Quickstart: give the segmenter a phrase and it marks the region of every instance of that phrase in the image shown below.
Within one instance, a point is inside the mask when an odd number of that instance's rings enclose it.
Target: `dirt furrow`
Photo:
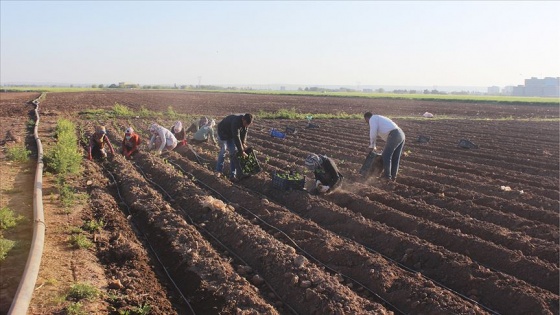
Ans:
[[[108,192],[107,188],[108,180],[102,176],[103,170],[95,163],[85,163],[84,177],[93,183],[87,187],[91,202],[91,212],[85,214],[88,220],[94,220],[105,223],[102,230],[94,234],[94,242],[98,249],[98,257],[107,267],[105,271],[108,279],[112,279],[109,284],[108,291],[113,297],[106,300],[117,310],[124,312],[127,305],[130,312],[132,310],[131,306],[150,305],[152,314],[162,314],[181,313],[185,312],[185,305],[181,304],[173,289],[169,289],[164,286],[165,281],[159,281],[156,272],[162,272],[156,267],[151,267],[150,256],[139,236],[135,235],[134,226],[129,223],[125,215],[119,207],[118,202]],[[174,303],[170,301],[168,297],[173,297]]]
[[[415,283],[408,282],[409,272],[387,262],[383,257],[368,252],[360,246],[351,241],[342,239],[314,224],[295,215],[284,208],[268,202],[263,206],[260,198],[236,187],[228,188],[229,184],[216,179],[213,173],[182,158],[177,158],[171,155],[170,159],[180,167],[212,190],[219,191],[221,196],[232,202],[244,205],[248,211],[286,234],[306,252],[327,265],[331,269],[356,279],[405,313],[417,312],[440,313],[463,313],[467,309],[475,310],[477,307],[447,291],[443,291],[432,283],[420,277],[415,277]],[[429,298],[436,290],[441,299],[436,301]],[[386,275],[391,275],[392,279],[387,283]],[[354,261],[362,263],[352,263]]]
[[[374,221],[367,220],[361,215],[339,207],[320,198],[313,198],[309,203],[301,201],[301,197],[288,197],[297,194],[306,196],[305,192],[292,192],[280,195],[277,190],[271,189],[270,181],[248,179],[242,182],[244,186],[261,193],[287,207],[304,217],[312,220],[323,227],[343,236],[349,237],[363,244],[367,244],[382,254],[404,263],[409,268],[419,271],[451,288],[468,296],[473,296],[484,304],[500,312],[520,314],[524,312],[533,312],[537,309],[546,314],[552,314],[558,311],[557,295],[502,273],[489,270],[465,256],[453,253],[443,248],[434,246],[412,235],[403,233]],[[529,303],[525,306],[511,305],[511,299],[523,300]],[[350,230],[340,226],[343,221],[347,227],[352,222]]]
[[[381,246],[379,252],[398,261],[402,261],[407,267],[420,272],[470,297],[476,291],[475,299],[492,308],[507,313],[516,312],[520,309],[514,310],[510,304],[508,296],[520,294],[519,298],[527,301],[535,307],[542,309],[550,309],[544,313],[552,312],[559,307],[553,302],[557,295],[539,288],[530,285],[525,282],[499,272],[492,271],[476,263],[465,256],[456,254],[429,244],[409,234],[401,234],[397,230],[384,228],[376,222],[364,221],[363,216],[351,212],[319,198],[317,202],[318,206],[302,206],[301,195],[290,198],[285,194],[279,194],[277,189],[271,189],[270,177],[264,174],[258,178],[243,180],[242,184],[253,191],[261,193],[322,226],[336,233],[356,240],[362,244],[375,244]],[[340,222],[352,222],[352,233],[348,230],[339,228]],[[523,293],[516,289],[512,290],[509,286],[523,287]],[[371,236],[380,237],[381,241],[373,241]],[[306,192],[294,192],[287,195],[298,193],[308,196]]]
[[[388,313],[380,304],[371,302],[357,295],[347,287],[340,284],[336,278],[309,262],[292,248],[280,242],[261,229],[242,217],[230,208],[220,211],[201,204],[199,200],[208,193],[199,188],[191,181],[187,180],[174,169],[160,159],[144,155],[137,162],[152,178],[156,182],[172,194],[177,204],[183,205],[184,209],[195,222],[204,223],[205,228],[209,231],[231,250],[248,262],[252,268],[274,288],[297,312],[305,314],[328,314],[342,313],[365,314],[370,312],[381,313]]]
[[[158,254],[180,289],[183,295],[187,297],[196,313],[209,314],[236,313],[240,314],[256,312],[264,314],[276,314],[277,310],[260,296],[259,290],[238,274],[225,258],[218,253],[193,226],[188,224],[162,197],[160,193],[153,190],[146,184],[146,180],[123,158],[117,155],[108,166],[116,178],[119,188],[126,203],[130,208],[131,218],[142,230]],[[203,201],[200,197],[196,202],[198,207],[203,207]]]

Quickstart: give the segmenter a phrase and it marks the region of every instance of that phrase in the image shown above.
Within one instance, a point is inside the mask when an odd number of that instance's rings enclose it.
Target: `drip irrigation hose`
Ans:
[[[43,150],[41,142],[38,135],[38,127],[40,119],[38,111],[39,107],[39,99],[44,96],[42,94],[39,98],[33,101],[36,119],[34,127],[34,136],[37,146],[38,154],[33,196],[33,213],[34,217],[33,222],[33,235],[28,258],[26,264],[22,277],[7,315],[24,315],[27,313],[39,272],[42,253],[43,251],[46,226],[44,220],[44,215],[42,199],[42,174],[44,165],[43,162]]]
[[[242,209],[248,213],[268,227],[269,227],[280,233],[289,240],[289,242],[307,257],[325,268],[333,273],[341,275],[363,287],[366,290],[376,297],[381,301],[387,306],[391,308],[395,311],[400,314],[406,314],[406,313],[380,296],[365,285],[354,279],[342,273],[337,271],[330,267],[326,265],[309,253],[299,246],[295,240],[294,240],[283,231],[276,227],[270,224],[248,209],[240,205],[238,207]],[[224,201],[228,203],[232,203],[220,193],[203,182],[198,179],[197,178],[196,182],[202,184],[207,190],[211,190],[217,195]],[[194,175],[184,170],[182,167],[175,163],[168,160],[169,163],[179,168],[183,173],[195,178]],[[289,209],[288,209],[290,212],[295,213]]]
[[[361,286],[368,291],[391,307],[402,314],[407,314],[390,303],[368,288],[357,280],[351,277],[337,271],[327,266],[301,248],[300,248],[298,244],[284,232],[269,224],[251,211],[240,205],[239,207],[252,215],[261,222],[285,236],[295,246],[309,257],[323,266],[327,269],[333,272],[338,273]],[[484,309],[492,314],[499,315],[500,313],[448,287],[443,284],[420,273],[421,276],[425,279],[432,282],[442,288],[449,291],[463,299],[472,303]],[[410,268],[383,254],[375,250],[364,245],[362,245],[367,250],[381,256],[385,259],[395,264],[403,269],[413,273],[418,273],[417,271]],[[228,200],[221,194],[201,181],[197,179],[196,182],[200,183],[213,192],[218,195],[224,200]],[[194,175],[184,170],[176,163],[168,161],[171,164],[179,168],[184,173],[194,178]],[[354,241],[346,237],[340,236],[350,242],[354,242]],[[285,208],[293,213],[297,213],[286,207]]]
[[[192,218],[180,205],[176,205],[177,208],[181,210],[188,219],[191,224],[211,237],[221,246],[228,252],[234,256],[240,261],[244,264],[248,266],[249,264],[232,250],[227,246],[221,242],[218,238],[209,231],[195,222]],[[147,181],[153,185],[158,187],[160,191],[161,191],[168,196],[169,200],[174,200],[170,194],[162,187],[160,185],[149,179],[145,173],[140,166],[134,163],[137,169],[141,172],[143,176]],[[271,291],[281,300],[283,304],[287,306],[294,314],[298,315],[299,313],[293,308],[284,300],[280,296],[266,280],[264,282]],[[182,173],[188,174],[186,171]],[[171,162],[169,163],[176,165]]]
[[[141,234],[141,237],[145,240],[149,247],[151,252],[156,258],[159,263],[170,281],[187,305],[191,311],[193,315],[196,315],[196,313],[188,300],[183,294],[176,283],[168,272],[167,269],[161,260],[157,253],[153,247],[150,243],[148,238],[142,232],[137,226],[135,226],[137,231]],[[114,185],[116,186],[118,196],[121,201],[126,207],[126,212],[127,216],[131,216],[130,208],[122,196],[119,189],[118,185]],[[118,183],[115,178],[111,171],[110,171],[102,164],[103,169],[110,175],[114,183]]]

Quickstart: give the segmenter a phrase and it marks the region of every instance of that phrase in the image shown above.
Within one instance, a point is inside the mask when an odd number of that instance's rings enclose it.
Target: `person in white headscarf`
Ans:
[[[193,135],[193,139],[189,140],[193,143],[197,143],[208,142],[209,138],[211,140],[212,144],[216,145],[217,143],[215,136],[215,130],[214,128],[216,123],[214,119],[211,119],[207,124],[203,126]]]
[[[160,155],[164,149],[170,151],[174,149],[177,145],[177,140],[171,131],[161,126],[154,122],[149,128],[150,133],[152,135],[148,146],[150,150],[151,149],[156,150],[156,154]]]
[[[174,135],[178,142],[178,145],[186,145],[187,143],[187,139],[186,130],[184,129],[181,121],[177,121],[171,128],[170,130]]]

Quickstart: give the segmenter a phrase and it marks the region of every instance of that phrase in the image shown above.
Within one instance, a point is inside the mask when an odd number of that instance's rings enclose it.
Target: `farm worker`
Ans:
[[[172,132],[162,126],[158,125],[157,123],[153,123],[149,128],[149,130],[152,135],[149,144],[149,149],[155,149],[157,155],[161,155],[162,151],[165,149],[169,151],[173,150],[177,145],[177,140]]]
[[[223,173],[223,169],[226,152],[226,148],[229,152],[230,162],[230,180],[235,181],[237,180],[236,173],[242,174],[237,161],[237,154],[238,154],[245,158],[249,155],[245,152],[246,146],[246,140],[248,128],[253,121],[253,115],[249,113],[242,115],[230,115],[224,118],[218,125],[218,145],[220,149],[216,167],[216,172]]]
[[[214,119],[211,119],[209,123],[203,126],[193,135],[193,139],[191,139],[191,142],[196,143],[208,142],[210,138],[213,144],[217,144],[217,141],[215,137],[215,132],[214,128],[216,123]]]
[[[339,171],[334,161],[325,155],[318,155],[312,153],[307,156],[305,163],[306,168],[314,173],[316,182],[315,187],[312,191],[312,193],[326,193],[331,192],[337,189],[341,186],[344,177]]]
[[[122,147],[123,155],[128,159],[132,158],[132,155],[138,152],[138,147],[140,143],[140,136],[136,133],[134,131],[132,127],[128,127],[125,131],[125,135],[122,142]]]
[[[105,147],[105,143],[109,147],[111,154],[114,155],[114,150],[112,144],[107,136],[107,132],[105,126],[98,126],[95,131],[90,138],[88,149],[88,159],[91,160],[94,156],[96,157],[107,158],[107,152]]]
[[[204,117],[201,117],[197,120],[193,121],[191,125],[186,131],[187,132],[195,133],[201,128],[209,123],[209,119],[207,117],[203,116]]]
[[[178,142],[178,145],[186,145],[187,141],[186,130],[184,129],[181,121],[177,121],[171,128],[170,130],[174,135]]]
[[[386,142],[383,150],[381,154],[383,162],[383,170],[382,179],[389,181],[395,181],[397,177],[402,151],[405,143],[405,134],[397,124],[387,117],[379,115],[374,115],[370,112],[366,112],[364,115],[365,122],[369,124],[370,132],[370,143],[369,147],[372,151],[376,151],[376,141],[378,136]]]

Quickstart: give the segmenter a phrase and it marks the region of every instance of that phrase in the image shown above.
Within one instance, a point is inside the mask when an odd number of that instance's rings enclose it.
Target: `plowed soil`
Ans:
[[[88,251],[102,268],[100,289],[107,293],[97,307],[99,313],[113,313],[139,305],[150,305],[154,314],[559,314],[559,183],[560,135],[558,106],[375,99],[154,91],[122,91],[112,92],[49,93],[39,106],[43,136],[48,137],[57,118],[70,118],[88,134],[98,124],[106,124],[112,144],[119,150],[124,128],[132,125],[146,141],[151,120],[140,118],[92,119],[81,111],[85,109],[111,109],[117,102],[134,110],[148,109],[165,113],[171,106],[175,112],[196,116],[205,115],[219,120],[228,114],[293,109],[303,113],[363,113],[367,111],[392,117],[407,135],[399,176],[395,184],[362,178],[358,172],[368,152],[368,127],[363,119],[311,120],[319,128],[308,128],[305,120],[256,119],[249,132],[248,144],[256,150],[262,172],[235,183],[213,173],[218,149],[210,144],[184,146],[158,157],[144,150],[129,161],[119,154],[103,162],[83,160],[83,178],[75,179],[75,189],[88,193],[90,200],[78,214],[82,219],[101,218],[107,223],[102,231],[90,236],[96,247]],[[272,172],[287,170],[305,171],[302,163],[308,153],[323,153],[334,159],[345,179],[341,190],[325,195],[311,195],[305,190],[280,190],[272,186]],[[3,100],[0,118],[11,121],[27,121],[33,95],[25,94],[13,104],[25,109],[17,112]],[[288,125],[297,131],[283,139],[270,137],[271,127],[283,131]],[[34,301],[32,314],[46,314],[54,310]],[[479,146],[468,150],[457,145],[461,139],[467,139]],[[171,127],[173,119],[156,119],[158,123]],[[428,144],[417,141],[420,135],[430,136]],[[421,117],[425,111],[435,114],[434,120]],[[55,262],[41,268],[56,268]]]

